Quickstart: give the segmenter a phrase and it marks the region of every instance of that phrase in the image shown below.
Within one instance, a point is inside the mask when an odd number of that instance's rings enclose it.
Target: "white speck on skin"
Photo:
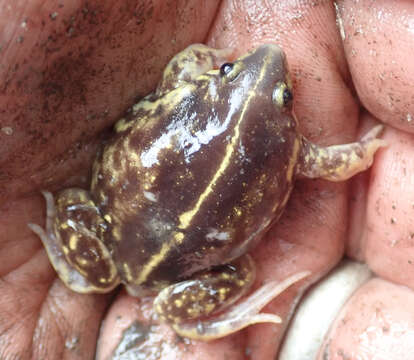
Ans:
[[[75,349],[76,345],[79,343],[79,339],[76,335],[65,341],[65,348],[71,350]]]
[[[1,130],[5,135],[12,135],[13,133],[13,129],[11,127],[5,126],[7,127],[2,127]]]
[[[143,191],[144,197],[148,200],[153,202],[157,202],[158,201],[157,197],[154,193],[147,191]]]
[[[239,148],[240,158],[246,157],[245,156],[245,147],[243,145],[241,141],[240,140]]]
[[[409,112],[408,114],[407,112],[406,117],[408,123],[412,122],[412,116]]]
[[[220,232],[216,229],[211,229],[211,231],[206,235],[206,239],[210,241],[212,240],[216,240],[223,241],[229,240],[230,236],[228,232]]]

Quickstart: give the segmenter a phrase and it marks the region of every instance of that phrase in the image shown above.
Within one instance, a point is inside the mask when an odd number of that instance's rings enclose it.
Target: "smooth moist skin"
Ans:
[[[284,53],[277,45],[263,45],[232,62],[227,61],[232,51],[213,49],[198,43],[187,48],[170,61],[156,90],[134,106],[127,116],[116,123],[114,136],[102,148],[94,164],[90,190],[66,189],[54,198],[49,192],[44,193],[47,203],[46,229],[30,225],[42,240],[54,267],[64,283],[76,292],[106,292],[123,282],[132,296],[140,296],[150,293],[159,293],[153,305],[161,320],[169,322],[180,335],[207,340],[221,337],[256,322],[281,322],[276,315],[260,313],[260,309],[287,287],[305,277],[308,273],[295,274],[280,284],[273,282],[266,284],[236,306],[229,307],[247,293],[255,278],[255,265],[247,253],[280,216],[286,204],[297,176],[320,177],[335,181],[344,180],[370,166],[375,152],[384,142],[376,138],[382,127],[373,128],[360,142],[323,148],[309,142],[298,132],[296,119],[292,112],[292,88]]]

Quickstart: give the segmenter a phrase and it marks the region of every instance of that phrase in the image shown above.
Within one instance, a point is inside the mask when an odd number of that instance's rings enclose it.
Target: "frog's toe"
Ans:
[[[117,271],[108,251],[104,245],[91,230],[86,228],[69,218],[64,222],[57,222],[58,212],[56,208],[53,196],[50,192],[44,191],[43,196],[45,197],[47,208],[46,225],[45,229],[36,224],[28,224],[29,228],[39,236],[47,252],[49,259],[60,278],[71,290],[81,293],[92,293],[107,292],[114,288],[119,282]],[[80,216],[77,212],[76,216]]]
[[[180,336],[207,341],[223,337],[238,331],[250,325],[260,323],[272,323],[279,324],[283,320],[277,315],[265,313],[260,313],[261,309],[289,287],[301,280],[310,275],[310,271],[304,271],[291,276],[283,281],[279,283],[275,281],[269,282],[258,289],[251,295],[239,303],[233,306],[230,310],[215,318],[208,320],[180,323],[171,325]]]
[[[369,142],[375,139],[384,142],[386,141],[379,139],[376,138],[383,132],[385,126],[380,124],[375,126],[362,137],[360,141],[363,142]]]

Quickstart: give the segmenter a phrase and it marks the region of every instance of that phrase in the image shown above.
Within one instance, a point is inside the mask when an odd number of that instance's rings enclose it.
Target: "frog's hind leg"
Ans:
[[[233,304],[249,291],[255,277],[254,263],[249,254],[227,265],[222,266],[214,270],[204,272],[195,276],[190,280],[184,281],[170,286],[161,291],[154,302],[155,310],[163,321],[169,322],[175,331],[180,335],[185,337],[207,341],[223,337],[240,330],[250,325],[264,322],[281,323],[281,319],[276,315],[272,314],[260,313],[261,309],[287,288],[309,274],[305,272],[297,274],[280,283],[274,281],[267,283],[240,302],[234,305]]]
[[[41,239],[47,252],[49,259],[60,278],[71,290],[81,293],[92,293],[107,292],[113,289],[119,282],[116,268],[107,249],[98,236],[99,231],[105,226],[90,197],[88,192],[80,189],[68,189],[61,193],[56,200],[56,206],[51,192],[43,192],[47,204],[46,228],[44,229],[35,224],[27,224]]]
[[[215,49],[202,44],[194,44],[189,46],[171,59],[164,71],[162,79],[157,88],[156,95],[158,97],[186,83],[190,83],[191,82],[201,75],[215,68],[217,68],[223,63],[227,61],[234,51],[230,48],[220,49]]]
[[[357,142],[347,144],[324,147],[321,147],[308,141],[304,137],[302,140],[302,148],[299,160],[297,172],[299,176],[310,178],[322,178],[332,181],[342,181],[348,179],[356,174],[365,170],[370,167],[373,161],[374,155],[379,148],[387,145],[385,141],[377,138],[384,128],[381,124],[373,128],[363,137]]]

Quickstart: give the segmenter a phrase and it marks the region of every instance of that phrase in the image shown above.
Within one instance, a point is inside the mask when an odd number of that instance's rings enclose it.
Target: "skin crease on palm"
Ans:
[[[152,1],[107,2],[94,8],[83,2],[4,1],[0,2],[0,72],[2,88],[0,100],[0,198],[0,359],[81,359],[107,359],[123,335],[139,334],[127,345],[151,359],[272,359],[276,356],[287,322],[281,325],[260,324],[228,337],[208,343],[178,339],[168,327],[151,323],[151,304],[149,299],[138,300],[127,296],[124,290],[107,295],[81,295],[71,292],[57,279],[39,239],[25,226],[29,222],[43,224],[45,206],[38,190],[46,188],[53,191],[76,185],[86,187],[90,169],[98,144],[125,109],[153,89],[163,67],[171,56],[191,43],[204,42],[217,48],[234,47],[239,54],[262,43],[269,42],[280,44],[287,54],[295,90],[295,110],[303,133],[313,141],[324,145],[351,142],[378,121],[388,125],[383,137],[390,144],[377,155],[371,171],[358,176],[347,183],[305,180],[298,181],[283,217],[252,254],[258,266],[257,284],[270,279],[283,279],[289,275],[307,269],[313,273],[306,286],[316,282],[337,264],[345,254],[366,264],[380,277],[360,289],[348,306],[349,322],[362,332],[370,325],[369,313],[378,314],[379,308],[365,308],[362,317],[360,304],[387,304],[382,310],[388,329],[398,328],[401,318],[414,318],[405,305],[414,299],[413,255],[414,213],[414,68],[409,49],[414,49],[414,4],[409,1],[338,1],[280,2],[258,1]],[[330,342],[323,351],[334,359],[342,359],[339,349],[353,349],[348,358],[371,358],[377,350],[388,354],[387,359],[402,359],[411,346],[412,321],[403,334],[387,330],[377,335],[377,341],[361,349],[349,340],[351,331],[343,323],[338,331],[332,330]],[[296,285],[265,308],[286,319],[298,294]],[[391,345],[398,348],[398,354],[380,347]],[[127,350],[119,345],[117,355]]]

